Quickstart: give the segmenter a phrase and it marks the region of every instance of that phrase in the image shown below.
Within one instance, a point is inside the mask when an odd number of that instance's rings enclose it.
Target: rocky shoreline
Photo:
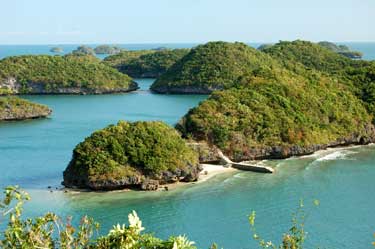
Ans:
[[[0,117],[0,121],[19,121],[32,119],[36,119],[45,118],[49,116],[52,112],[52,110],[47,111],[42,113],[27,113],[22,116],[17,116],[11,113],[10,113],[6,115],[1,115]]]
[[[183,173],[179,175],[171,172],[163,172],[157,179],[143,178],[132,178],[115,181],[105,181],[92,185],[88,190],[87,188],[83,189],[76,186],[70,186],[64,182],[62,183],[67,191],[90,192],[125,191],[133,190],[150,191],[170,190],[188,184],[203,182],[219,174],[231,172],[240,170],[241,169],[223,166],[218,151],[204,143],[190,143],[189,146],[194,148],[199,151],[201,163],[198,171],[196,171],[194,175],[190,175],[189,178],[184,180],[181,176]],[[331,149],[336,148],[340,149],[345,148],[349,148],[355,146],[365,146],[375,143],[375,138],[371,141],[358,141],[349,143],[350,141],[346,140],[347,143],[344,143],[345,140],[341,140],[335,143],[328,145],[320,145],[312,146],[307,148],[295,147],[295,151],[299,152],[301,153],[291,153],[283,157],[280,156],[281,147],[270,147],[274,154],[270,157],[261,156],[255,159],[251,158],[242,161],[254,160],[259,161],[271,159],[286,159],[292,157],[301,157],[311,155]],[[263,150],[264,153],[267,150]]]
[[[64,180],[62,183],[62,185],[68,188],[74,189],[78,189],[87,188],[94,191],[106,191],[126,189],[137,189],[142,190],[153,191],[164,185],[172,184],[180,182],[194,182],[198,180],[200,172],[204,169],[200,166],[196,167],[191,167],[186,170],[165,171],[157,175],[149,176],[141,174],[130,176],[124,177],[120,179],[114,179],[92,180],[88,177],[77,176],[72,168],[72,166],[68,166],[64,173]]]
[[[353,134],[350,136],[338,139],[337,140],[327,144],[318,144],[307,146],[300,146],[296,145],[286,146],[271,146],[251,149],[245,153],[237,154],[234,156],[224,151],[223,152],[231,161],[238,162],[256,160],[279,159],[284,159],[296,156],[301,156],[310,155],[318,151],[328,149],[328,148],[345,147],[356,145],[366,145],[371,143],[375,143],[375,127],[369,124],[366,128],[366,135]],[[190,143],[189,145],[198,152],[201,164],[203,162],[219,162],[221,158],[216,147],[212,145],[209,145],[205,142],[200,142],[196,143]]]
[[[18,121],[30,119],[44,118],[48,116],[52,113],[51,109],[44,105],[39,104],[31,102],[27,100],[16,97],[0,97],[0,121]]]
[[[75,95],[90,95],[88,94],[94,95],[107,94],[124,93],[134,91],[140,89],[137,83],[133,81],[130,86],[126,88],[98,89],[91,89],[83,87],[65,87],[50,89],[46,89],[44,82],[27,82],[27,88],[23,87],[23,85],[14,78],[8,78],[0,83],[0,88],[4,91],[0,91],[0,95],[19,95],[23,94],[34,95],[62,95],[66,94]]]
[[[190,86],[192,87],[186,86],[151,86],[150,90],[155,93],[164,94],[199,94],[206,95],[210,94],[214,91],[224,90],[223,89],[222,87],[206,87]]]

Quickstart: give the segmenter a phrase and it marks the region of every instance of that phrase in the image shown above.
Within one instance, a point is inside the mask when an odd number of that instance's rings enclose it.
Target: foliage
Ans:
[[[127,64],[143,55],[149,54],[155,52],[155,50],[136,50],[132,51],[124,50],[120,52],[120,53],[106,57],[103,61],[103,63],[117,69],[122,72],[122,66]]]
[[[189,52],[189,49],[175,49],[171,50],[167,49],[156,50],[156,51],[152,53],[146,53],[130,60],[125,63],[117,64],[115,67],[119,69],[120,71],[129,75],[132,77],[141,78],[147,77],[156,78],[166,72],[173,64],[179,60]]]
[[[81,46],[80,46],[76,49],[72,51],[72,54],[77,55],[95,55],[95,50],[90,47],[83,45]]]
[[[332,73],[340,71],[347,66],[351,65],[352,61],[350,59],[340,55],[329,49],[314,43],[306,41],[297,40],[292,42],[286,41],[282,41],[272,46],[262,50],[264,52],[270,55],[274,58],[278,60],[287,68],[295,71],[295,65],[300,63],[306,67],[320,71]]]
[[[292,42],[280,42],[269,48],[262,50],[281,62],[288,69],[300,74],[301,65],[305,67],[309,70],[317,70],[328,75],[330,77],[335,78],[340,82],[349,86],[352,92],[362,100],[363,100],[369,113],[374,114],[375,112],[375,63],[361,60],[352,60],[341,55],[334,50],[347,49],[341,47],[328,49],[319,45],[310,42],[297,40]]]
[[[366,111],[359,100],[344,86],[316,72],[308,76],[310,80],[289,82],[270,82],[266,80],[255,82],[254,80],[241,87],[213,93],[210,97],[188,112],[176,127],[186,136],[191,136],[197,140],[205,140],[220,147],[226,154],[234,158],[249,155],[252,149],[279,146],[287,148],[294,145],[307,146],[318,144],[327,144],[335,141],[340,138],[344,138],[352,136],[366,136],[366,128],[371,122],[371,117]]]
[[[261,51],[271,47],[274,45],[272,44],[266,43],[268,44],[263,44],[258,47],[257,49]]]
[[[283,235],[282,239],[282,243],[278,246],[271,241],[267,242],[258,235],[256,230],[255,223],[256,214],[254,210],[249,217],[250,228],[253,234],[253,238],[259,243],[259,248],[286,249],[302,249],[304,243],[306,239],[307,234],[304,229],[306,218],[307,220],[307,215],[304,209],[304,204],[302,200],[301,201],[297,211],[293,214],[292,219],[292,226],[289,230],[289,233]],[[318,206],[319,205],[319,201],[315,200],[313,205]]]
[[[98,45],[94,50],[95,53],[98,54],[117,54],[124,50],[123,49],[119,47],[115,46],[105,45]]]
[[[359,59],[364,55],[360,52],[356,51],[351,51],[351,50],[348,46],[344,45],[336,45],[335,43],[324,41],[320,42],[317,44],[328,49],[332,51],[340,54],[346,57],[350,58],[354,59],[353,58]]]
[[[29,84],[33,83],[42,85],[45,90],[52,91],[55,89],[73,87],[88,89],[93,91],[98,90],[108,90],[119,88],[126,88],[135,87],[130,77],[121,73],[116,70],[101,63],[95,57],[89,56],[77,56],[73,55],[63,56],[49,56],[45,55],[35,56],[22,56],[8,57],[0,61],[0,80],[10,78],[15,78],[22,86],[23,93],[29,93]]]
[[[224,89],[232,87],[240,82],[245,75],[259,76],[265,74],[278,74],[274,72],[280,72],[284,71],[278,62],[274,60],[269,56],[255,49],[250,47],[243,43],[213,42],[198,46],[190,51],[190,52],[166,71],[150,88],[154,90],[165,87],[170,88],[197,87],[209,90],[220,89]]]
[[[18,120],[37,117],[46,116],[50,114],[51,110],[47,106],[31,102],[27,100],[16,97],[0,97],[0,120]]]
[[[91,218],[84,216],[81,220],[79,226],[75,228],[72,224],[72,218],[70,217],[65,221],[60,217],[53,213],[47,213],[40,217],[23,219],[22,220],[23,206],[26,201],[30,200],[30,196],[25,192],[17,187],[9,186],[4,190],[4,198],[0,200],[0,210],[3,217],[8,216],[9,221],[4,231],[0,231],[0,247],[4,249],[22,248],[27,249],[32,248],[55,249],[85,249],[107,249],[109,248],[118,249],[196,249],[194,242],[190,241],[184,236],[171,237],[167,240],[162,240],[150,234],[142,234],[143,229],[142,223],[135,211],[128,215],[128,219],[129,225],[122,225],[118,224],[106,235],[98,237],[100,225]]]
[[[75,171],[75,175],[88,175],[89,178],[95,180],[99,178],[114,179],[120,179],[125,176],[139,175],[140,172],[143,175],[152,176],[168,170],[170,171],[186,169],[189,165],[195,167],[198,163],[198,156],[185,142],[175,130],[162,122],[129,122],[121,121],[116,125],[111,125],[106,128],[95,132],[76,147],[73,152],[73,158],[68,168]]]

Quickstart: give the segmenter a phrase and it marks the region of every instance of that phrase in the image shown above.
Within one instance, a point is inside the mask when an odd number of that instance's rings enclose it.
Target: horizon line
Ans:
[[[46,46],[59,45],[134,45],[161,44],[204,44],[209,42],[218,41],[226,41],[224,40],[208,40],[210,41],[192,42],[126,42],[122,43],[111,42],[105,43],[106,42],[101,43],[91,42],[84,43],[86,42],[72,43],[69,42],[65,43],[0,43],[0,46],[13,46],[36,45]],[[315,41],[300,39],[295,39],[294,40],[290,40],[268,41],[250,41],[252,42],[246,41],[247,42],[241,41],[227,41],[230,42],[242,42],[246,44],[253,43],[272,44],[277,43],[281,41],[292,41],[301,40],[313,42],[327,41],[335,43],[375,43],[375,41],[333,41],[325,40]]]

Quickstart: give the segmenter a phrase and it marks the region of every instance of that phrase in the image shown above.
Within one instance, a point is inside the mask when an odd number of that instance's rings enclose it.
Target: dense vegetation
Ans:
[[[336,45],[335,43],[324,41],[318,43],[319,45],[324,47],[332,51],[340,54],[346,57],[353,59],[359,59],[364,55],[360,52],[356,51],[352,51],[348,46],[344,45]]]
[[[281,62],[284,67],[301,75],[301,65],[311,70],[317,70],[337,79],[338,81],[347,85],[350,87],[353,93],[363,100],[369,112],[373,115],[375,112],[375,63],[373,62],[358,60],[352,60],[341,55],[332,50],[310,42],[297,40],[298,41],[288,42],[284,41],[262,50],[263,51]]]
[[[124,50],[123,49],[119,47],[115,46],[105,45],[98,45],[94,50],[95,53],[98,54],[117,54]]]
[[[274,58],[278,59],[283,65],[289,69],[294,70],[296,62],[298,64],[300,63],[309,68],[331,73],[338,72],[342,71],[345,67],[352,65],[352,60],[338,54],[331,50],[314,43],[306,41],[297,40],[292,42],[286,41],[282,41],[272,46],[263,49],[262,51],[270,55]]]
[[[143,54],[130,60],[126,61],[126,60],[113,66],[122,72],[136,78],[156,78],[164,73],[175,63],[188,53],[189,49],[176,49],[172,50],[166,49],[163,49],[152,52]],[[104,61],[111,61],[113,58],[108,58]]]
[[[128,51],[130,50],[125,50],[117,54],[109,56],[104,59],[103,62],[104,63],[119,70],[120,71],[122,71],[121,66],[129,63],[133,60],[138,58],[143,55],[156,52],[153,50],[136,50]]]
[[[331,144],[343,139],[339,144],[356,143],[364,142],[373,139],[374,134],[371,128],[371,117],[358,99],[347,90],[346,86],[338,84],[335,80],[322,76],[316,71],[308,81],[280,82],[270,82],[266,79],[258,82],[251,82],[246,86],[213,93],[210,98],[188,112],[176,127],[186,136],[200,140],[205,140],[217,146],[233,159],[238,160],[267,157],[273,156],[266,154],[267,148],[279,147],[277,157],[285,157],[293,155],[304,154],[303,150],[298,149],[294,153],[295,146],[306,147],[312,146],[310,153],[322,147],[314,148],[314,145]]]
[[[3,93],[92,93],[117,92],[133,90],[137,87],[128,76],[121,73],[114,69],[103,64],[96,58],[92,56],[77,56],[73,55],[63,56],[53,56],[42,55],[38,56],[20,56],[10,57],[0,60],[0,88]]]
[[[4,249],[24,248],[65,249],[162,249],[197,249],[195,242],[191,241],[185,236],[172,236],[165,240],[160,239],[156,237],[151,233],[144,233],[145,228],[142,226],[142,222],[135,211],[128,215],[128,224],[116,225],[105,235],[100,235],[100,224],[94,221],[94,219],[86,216],[82,217],[78,226],[73,226],[72,217],[64,218],[50,212],[35,218],[23,218],[23,207],[25,203],[30,200],[30,196],[24,191],[17,187],[10,186],[4,189],[4,195],[0,200],[0,212],[2,216],[6,217],[6,225],[3,231],[0,231],[0,247]],[[270,241],[266,242],[257,232],[255,226],[255,210],[249,216],[249,221],[254,240],[259,243],[259,248],[286,249],[303,249],[307,234],[304,228],[307,215],[302,202],[299,207],[292,217],[292,225],[288,232],[282,235],[282,243],[279,247]],[[209,249],[218,249],[219,247],[214,243]],[[314,205],[319,205],[319,201],[314,201]]]
[[[283,69],[278,62],[274,60],[269,56],[261,52],[242,43],[212,42],[193,48],[189,53],[176,63],[151,86],[152,90],[162,93],[209,93],[215,90],[219,90],[232,87],[240,83],[244,77],[257,77],[267,75],[274,77],[286,77],[291,74]]]
[[[21,120],[34,118],[45,117],[49,115],[52,111],[46,106],[35,103],[16,97],[0,97],[0,120]]]
[[[73,157],[68,167],[64,173],[64,185],[69,186],[97,188],[122,188],[142,184],[147,177],[165,183],[169,181],[179,181],[180,177],[188,181],[196,180],[198,172],[198,155],[184,143],[185,142],[175,130],[162,122],[136,122],[132,123],[121,121],[116,125],[111,125],[104,129],[95,132],[76,147],[73,152]],[[161,177],[164,173],[165,178]],[[171,172],[166,174],[163,172]]]
[[[156,78],[167,71],[173,64],[179,60],[188,53],[189,49],[158,49],[160,50],[140,51],[127,51],[115,56],[111,56],[104,59],[104,62],[108,64],[122,72],[136,78]]]

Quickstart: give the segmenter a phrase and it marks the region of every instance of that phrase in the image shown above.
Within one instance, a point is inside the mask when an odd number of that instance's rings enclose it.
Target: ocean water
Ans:
[[[106,233],[113,224],[126,222],[128,213],[133,210],[137,211],[148,231],[153,231],[158,236],[165,238],[169,235],[185,234],[197,243],[199,248],[207,248],[213,241],[226,249],[257,248],[249,230],[247,216],[254,209],[257,213],[256,223],[258,232],[267,240],[279,242],[282,234],[287,231],[291,223],[291,215],[303,197],[308,215],[306,226],[308,233],[307,248],[370,248],[375,230],[375,145],[324,151],[307,157],[263,162],[276,168],[276,173],[267,175],[240,171],[219,175],[203,183],[187,185],[167,192],[155,192],[67,193],[60,191],[50,192],[46,186],[61,187],[62,173],[70,159],[73,148],[93,131],[104,127],[121,119],[130,120],[162,120],[171,125],[175,124],[184,113],[208,96],[198,95],[159,95],[150,93],[148,89],[153,79],[138,80],[141,87],[140,91],[124,94],[88,96],[24,96],[28,99],[49,105],[54,111],[50,118],[20,122],[10,122],[0,123],[0,188],[12,184],[18,184],[31,193],[32,201],[25,206],[26,215],[36,216],[50,210],[63,216],[72,215],[76,223],[82,215],[87,214],[102,223],[102,232]],[[314,199],[320,200],[321,205],[317,208],[311,204]],[[371,45],[369,50],[374,51],[375,46]]]

